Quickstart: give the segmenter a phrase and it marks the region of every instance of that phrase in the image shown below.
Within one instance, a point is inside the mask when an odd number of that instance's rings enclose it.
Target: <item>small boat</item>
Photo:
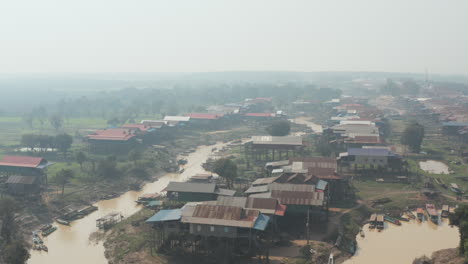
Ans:
[[[379,231],[383,230],[384,228],[384,219],[385,221],[384,215],[379,214],[378,216],[377,214],[376,226]]]
[[[444,205],[442,206],[441,217],[447,218],[449,215],[449,207],[448,205]]]
[[[61,218],[57,218],[56,221],[58,223],[64,225],[70,225],[70,222],[62,219]]]
[[[423,208],[417,208],[416,215],[417,213],[417,219],[422,222],[424,217],[424,215]]]
[[[45,225],[39,229],[42,231],[44,231],[49,229],[53,227],[51,224],[46,224],[48,225]]]
[[[429,218],[433,223],[438,224],[438,214],[436,209],[434,205],[432,204],[426,204],[426,211],[429,217]]]
[[[409,222],[410,220],[410,219],[403,216],[402,216],[398,218],[398,220],[406,222]]]
[[[365,235],[363,230],[361,227],[360,231],[360,235],[363,239],[365,236]]]
[[[134,201],[138,204],[146,204],[151,201],[157,200],[157,199],[160,195],[156,193],[153,193],[149,194],[145,194],[139,197],[137,201]]]
[[[42,231],[42,236],[47,236],[51,234],[52,233],[57,230],[57,227],[53,226],[52,225],[49,229]]]
[[[376,214],[372,214],[370,217],[369,222],[369,227],[370,229],[374,229],[376,226],[376,222],[377,216]]]
[[[389,216],[385,215],[384,218],[384,220],[390,223],[397,225],[401,225],[401,222],[399,220]]]
[[[185,170],[186,169],[182,168],[179,170],[179,173],[183,173]]]
[[[43,244],[40,248],[40,250],[42,250],[48,252],[48,247],[44,245]]]
[[[407,216],[411,219],[415,220],[416,218],[416,216],[409,210],[408,210],[405,212],[406,216]]]

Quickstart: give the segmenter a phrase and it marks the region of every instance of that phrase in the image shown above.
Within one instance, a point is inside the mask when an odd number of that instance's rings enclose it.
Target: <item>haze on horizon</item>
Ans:
[[[357,71],[422,72],[426,69],[433,73],[468,75],[468,15],[468,0],[443,1],[429,0],[359,0],[349,1],[327,0],[307,0],[285,1],[280,0],[232,1],[211,0],[189,1],[166,1],[148,0],[128,1],[104,0],[94,1],[90,0],[74,1],[44,0],[40,1],[3,1],[0,10],[0,73],[105,72],[203,72],[226,71]]]

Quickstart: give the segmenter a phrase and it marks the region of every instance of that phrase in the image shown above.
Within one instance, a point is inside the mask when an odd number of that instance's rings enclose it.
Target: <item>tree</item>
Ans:
[[[132,149],[128,154],[128,159],[132,161],[133,161],[134,165],[136,165],[136,163],[140,158],[141,160],[142,155],[141,151],[140,151],[136,149]]]
[[[63,169],[59,171],[58,171],[55,179],[58,185],[59,184],[62,188],[62,196],[64,195],[64,191],[65,185],[69,183],[70,181],[74,176],[74,171],[70,169]]]
[[[450,224],[453,225],[458,226],[459,228],[460,237],[459,252],[467,258],[468,258],[468,205],[463,205],[458,207],[455,211],[455,213],[450,215]]]
[[[15,233],[16,227],[16,223],[14,217],[15,213],[19,211],[19,208],[17,204],[13,199],[9,198],[1,198],[0,201],[0,218],[2,222],[0,227],[1,233],[6,242],[10,242],[12,238]]]
[[[27,114],[26,113],[23,117],[23,122],[29,127],[27,128],[33,129],[34,117],[35,116],[31,113]]]
[[[57,132],[61,127],[62,129],[63,123],[63,118],[62,116],[58,114],[55,114],[49,117],[49,121],[52,126]]]
[[[416,152],[419,153],[421,148],[421,146],[424,136],[424,127],[416,122],[411,122],[405,129],[403,132],[401,139],[401,143],[408,146],[412,152]]]
[[[3,258],[6,263],[11,264],[24,264],[30,257],[30,255],[27,249],[24,244],[19,241],[14,241],[6,246],[4,251]]]
[[[121,174],[120,170],[118,170],[115,156],[110,156],[105,159],[103,159],[98,162],[97,169],[97,175],[104,178],[117,177],[119,177]]]
[[[80,151],[81,152],[76,153],[76,157],[75,157],[77,162],[80,166],[80,170],[83,170],[83,166],[82,168],[83,163],[87,160],[87,157],[85,153]]]
[[[387,81],[385,85],[381,88],[381,92],[384,94],[388,94],[393,96],[397,96],[401,93],[401,89],[400,88],[393,80],[389,79],[387,79]]]
[[[150,175],[146,169],[147,168],[140,166],[135,166],[137,165],[133,166],[126,172],[130,175],[141,179],[148,179]]]
[[[273,122],[270,126],[269,125],[266,129],[267,132],[272,136],[285,136],[289,134],[290,130],[290,122],[286,120],[281,120]]]
[[[64,153],[64,155],[65,157],[68,150],[69,150],[72,144],[73,140],[72,136],[69,135],[65,133],[64,134],[60,134],[55,137],[55,143],[57,147],[60,151]]]
[[[232,187],[233,180],[234,181],[237,177],[237,166],[232,160],[225,158],[223,158],[218,160],[214,163],[213,170],[216,173],[225,180],[228,186],[228,187]]]
[[[23,134],[21,138],[21,144],[26,147],[27,147],[32,151],[37,144],[37,136],[33,134]]]

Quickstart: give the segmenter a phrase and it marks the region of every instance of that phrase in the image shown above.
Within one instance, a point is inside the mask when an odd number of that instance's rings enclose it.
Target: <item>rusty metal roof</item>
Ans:
[[[281,204],[290,205],[302,205],[321,206],[323,205],[324,193],[322,192],[318,192],[296,191],[287,191],[275,190],[271,192],[271,197],[279,200]]]
[[[206,183],[184,182],[169,182],[169,183],[165,190],[167,191],[182,192],[204,193],[214,193],[216,189],[216,184],[214,183]]]
[[[252,228],[254,224],[260,213],[258,210],[246,210],[241,207],[233,206],[216,205],[208,204],[200,204],[195,207],[192,215],[187,215],[182,217],[182,222],[186,223],[203,224],[214,225],[229,226],[247,228]]]
[[[277,179],[280,177],[278,176],[274,177],[260,178],[259,178],[255,180],[252,184],[254,186],[260,185],[264,185],[272,183]]]
[[[283,191],[309,192],[313,192],[315,191],[315,187],[314,185],[306,184],[291,184],[275,183],[271,183],[269,189],[272,191],[278,190]]]

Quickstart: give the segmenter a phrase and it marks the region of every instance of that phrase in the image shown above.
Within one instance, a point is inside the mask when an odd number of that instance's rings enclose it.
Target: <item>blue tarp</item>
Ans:
[[[327,186],[328,183],[326,181],[320,180],[319,180],[316,185],[316,189],[321,190],[325,190]]]
[[[253,227],[254,229],[261,230],[265,230],[267,226],[270,219],[270,217],[266,215],[262,214],[259,214],[255,223]]]
[[[182,210],[180,209],[174,209],[170,210],[161,210],[154,215],[145,221],[150,223],[155,222],[171,221],[180,220],[181,218]]]

